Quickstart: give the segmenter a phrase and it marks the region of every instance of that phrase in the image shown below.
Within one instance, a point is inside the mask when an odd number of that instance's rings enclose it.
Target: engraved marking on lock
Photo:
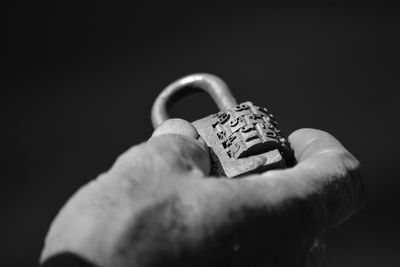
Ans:
[[[265,152],[273,148],[285,146],[285,139],[280,136],[279,131],[276,127],[276,123],[266,108],[254,106],[251,102],[247,102],[236,105],[233,109],[221,112],[217,114],[218,121],[212,125],[216,135],[227,155],[231,158],[238,159],[250,155]]]

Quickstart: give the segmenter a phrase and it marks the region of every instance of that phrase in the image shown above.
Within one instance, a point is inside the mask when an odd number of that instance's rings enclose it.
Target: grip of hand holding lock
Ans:
[[[262,172],[272,169],[289,167],[295,164],[294,154],[286,137],[282,134],[274,117],[267,108],[255,105],[249,101],[238,104],[226,84],[216,76],[209,74],[193,74],[182,78],[172,83],[162,91],[155,101],[152,108],[152,122],[154,128],[158,127],[161,123],[169,118],[168,110],[176,101],[185,96],[199,90],[207,92],[215,102],[221,111],[198,120],[191,122],[209,148],[212,165],[211,175],[233,178],[249,174]]]

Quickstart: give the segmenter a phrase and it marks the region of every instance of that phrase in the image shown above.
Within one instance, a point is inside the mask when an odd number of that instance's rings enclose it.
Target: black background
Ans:
[[[341,226],[332,230],[328,237],[328,266],[400,266],[399,194],[398,160],[399,116],[399,9],[393,4],[350,5],[250,4],[243,5],[229,2],[134,3],[98,2],[94,4],[50,3],[30,2],[1,7],[1,37],[2,49],[0,154],[1,158],[0,231],[0,256],[3,266],[35,265],[49,224],[61,206],[78,187],[108,169],[118,155],[131,146],[145,140],[152,132],[149,116],[152,102],[160,91],[172,81],[184,75],[196,72],[208,72],[218,75],[228,83],[239,101],[251,100],[272,110],[286,133],[302,127],[320,128],[334,134],[363,164],[370,198],[364,210]],[[217,110],[206,95],[198,95],[181,102],[172,115],[192,120]]]

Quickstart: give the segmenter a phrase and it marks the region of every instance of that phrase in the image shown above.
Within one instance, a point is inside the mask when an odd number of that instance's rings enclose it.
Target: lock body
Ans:
[[[281,133],[273,116],[266,108],[257,106],[248,101],[217,113],[195,121],[192,123],[197,130],[200,136],[206,143],[210,149],[212,165],[212,174],[218,176],[236,177],[251,173],[256,173],[278,168],[284,168],[293,164],[293,153],[286,139]]]
[[[154,128],[169,118],[167,109],[178,99],[197,90],[204,91],[210,95],[219,108],[219,112],[193,122],[192,123],[209,148],[212,165],[211,175],[224,176],[231,178],[253,173],[258,173],[272,169],[289,167],[295,164],[294,154],[287,140],[280,131],[274,117],[266,108],[255,105],[249,101],[238,104],[225,83],[216,76],[209,74],[193,74],[182,78],[174,82],[164,89],[153,104],[152,113],[152,120]]]

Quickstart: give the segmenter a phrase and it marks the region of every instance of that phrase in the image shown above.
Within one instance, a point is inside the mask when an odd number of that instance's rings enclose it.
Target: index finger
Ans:
[[[308,184],[312,188],[319,190],[318,194],[322,196],[326,207],[328,218],[329,225],[335,225],[345,220],[361,208],[365,202],[365,190],[362,179],[362,175],[360,162],[334,137],[326,132],[314,129],[300,129],[290,135],[289,139],[293,147],[298,164],[287,171],[294,179],[298,179]]]
[[[318,154],[323,153],[329,151],[344,152],[348,152],[340,142],[334,137],[328,133],[320,130],[308,128],[304,128],[295,131],[289,136],[289,140],[292,147],[294,151],[297,162],[300,163]]]

